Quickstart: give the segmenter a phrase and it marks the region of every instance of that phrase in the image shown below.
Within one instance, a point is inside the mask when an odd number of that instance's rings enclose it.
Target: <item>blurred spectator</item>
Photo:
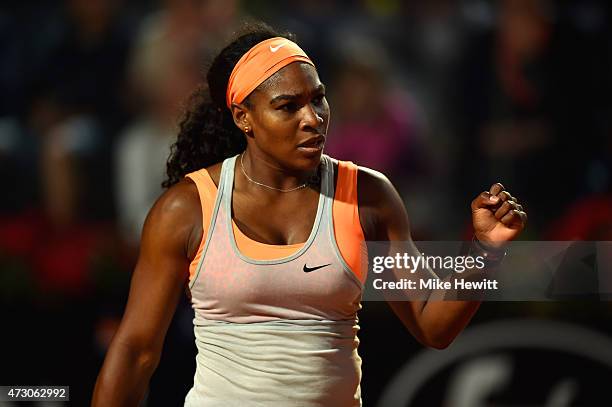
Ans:
[[[115,149],[115,182],[118,212],[122,235],[131,246],[137,245],[144,220],[154,201],[162,193],[161,184],[164,178],[166,161],[170,152],[169,146],[176,140],[177,126],[183,103],[201,79],[201,66],[205,52],[219,46],[218,42],[232,28],[237,11],[236,3],[216,0],[201,1],[195,0],[167,0],[164,8],[145,18],[137,37],[131,63],[131,85],[140,106],[138,116],[122,133]]]
[[[346,41],[344,46],[350,49],[339,63],[328,91],[333,114],[330,126],[326,152],[339,159],[352,160],[358,164],[383,172],[392,178],[401,171],[404,175],[419,170],[423,164],[421,145],[423,119],[421,110],[408,94],[396,86],[391,86],[386,56],[380,48],[363,46],[367,43],[363,41],[359,47],[350,48]]]
[[[556,99],[562,97],[569,104],[581,104],[577,94],[566,93],[570,88],[565,86],[567,80],[581,80],[580,72],[558,74],[562,69],[557,42],[560,37],[553,27],[553,4],[545,1],[502,1],[497,10],[497,23],[492,30],[479,31],[471,42],[472,46],[465,54],[463,66],[459,73],[461,80],[461,101],[457,123],[459,138],[458,184],[462,193],[460,199],[465,200],[475,192],[473,185],[489,185],[497,180],[506,183],[523,202],[530,214],[530,229],[543,227],[542,220],[547,216],[554,216],[559,207],[558,202],[574,195],[577,189],[575,179],[582,163],[579,155],[571,156],[572,166],[567,165],[568,154],[562,155],[563,129],[555,125],[561,106]],[[585,118],[575,116],[567,119],[579,122]],[[555,191],[554,196],[547,196],[544,190]],[[565,87],[562,95],[558,94]]]
[[[21,276],[10,283],[16,283],[25,278],[35,280],[35,285],[31,287],[37,293],[44,293],[44,297],[58,297],[83,298],[92,293],[97,278],[96,274],[104,264],[118,264],[118,249],[115,244],[111,225],[88,220],[84,213],[83,198],[85,180],[73,169],[79,167],[78,163],[52,149],[46,149],[43,162],[43,200],[41,209],[26,210],[17,215],[0,219],[0,265],[2,269],[14,259],[20,259],[22,266]],[[119,266],[118,272],[125,270]]]
[[[48,38],[39,37],[37,74],[22,80],[30,81],[23,87],[29,89],[30,103],[29,116],[24,122],[17,116],[3,120],[1,139],[10,147],[10,140],[16,140],[27,147],[5,148],[13,164],[9,168],[28,168],[36,172],[36,181],[22,178],[17,182],[23,188],[37,189],[38,201],[33,208],[21,206],[14,209],[18,214],[5,219],[0,224],[0,248],[5,254],[22,258],[43,292],[75,296],[85,295],[92,287],[96,259],[112,245],[111,225],[93,220],[103,214],[110,215],[110,197],[108,193],[108,157],[104,152],[109,150],[113,129],[125,116],[121,101],[121,88],[130,35],[121,16],[121,2],[117,0],[71,0],[64,3],[63,14],[53,14],[49,22],[43,21],[41,33],[49,34]]]
[[[88,198],[87,216],[108,218],[112,216],[113,208],[112,191],[110,187],[110,166],[109,154],[115,132],[127,118],[128,113],[124,95],[127,58],[131,43],[130,22],[126,15],[122,13],[122,0],[69,0],[64,3],[64,13],[53,36],[53,41],[49,41],[31,86],[32,101],[27,124],[38,141],[42,150],[54,150],[53,155],[65,155],[68,163],[73,158],[82,158],[86,164],[80,168],[94,183],[86,183],[84,195]],[[76,168],[67,171],[77,172]]]
[[[126,63],[131,41],[130,22],[122,13],[122,0],[66,0],[65,5],[64,23],[57,28],[54,36],[55,40],[47,45],[46,55],[33,85],[34,105],[31,113],[33,121],[44,130],[67,117],[74,116],[91,116],[104,122],[104,126],[120,124],[125,115],[122,91],[124,83]]]

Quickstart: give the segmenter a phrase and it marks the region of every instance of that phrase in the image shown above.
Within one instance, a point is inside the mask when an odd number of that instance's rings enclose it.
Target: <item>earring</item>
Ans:
[[[248,127],[244,127],[244,131],[245,133],[249,133],[250,131],[250,127],[246,126]]]

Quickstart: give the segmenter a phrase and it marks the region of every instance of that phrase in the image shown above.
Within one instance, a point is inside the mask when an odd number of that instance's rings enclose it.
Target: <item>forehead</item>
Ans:
[[[257,93],[270,98],[283,94],[301,94],[311,92],[321,84],[318,74],[315,67],[309,64],[302,62],[293,62],[278,71],[256,88]]]

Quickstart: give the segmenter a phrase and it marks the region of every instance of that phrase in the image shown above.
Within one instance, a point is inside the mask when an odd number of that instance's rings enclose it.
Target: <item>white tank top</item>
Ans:
[[[194,330],[198,352],[194,385],[186,397],[185,406],[196,407],[269,406],[338,407],[361,406],[360,384],[361,374],[361,359],[358,354],[358,317],[363,286],[342,258],[335,239],[332,218],[332,208],[334,193],[332,161],[325,154],[322,158],[322,180],[316,218],[308,240],[300,250],[285,258],[273,260],[258,260],[246,257],[238,250],[232,229],[231,204],[236,157],[226,159],[222,166],[218,191],[202,257],[190,285],[194,313]]]

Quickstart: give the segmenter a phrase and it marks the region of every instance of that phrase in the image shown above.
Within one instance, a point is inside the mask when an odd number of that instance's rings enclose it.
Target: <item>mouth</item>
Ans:
[[[322,151],[325,143],[325,135],[319,135],[308,139],[302,142],[297,146],[300,151],[306,152],[313,153]]]

